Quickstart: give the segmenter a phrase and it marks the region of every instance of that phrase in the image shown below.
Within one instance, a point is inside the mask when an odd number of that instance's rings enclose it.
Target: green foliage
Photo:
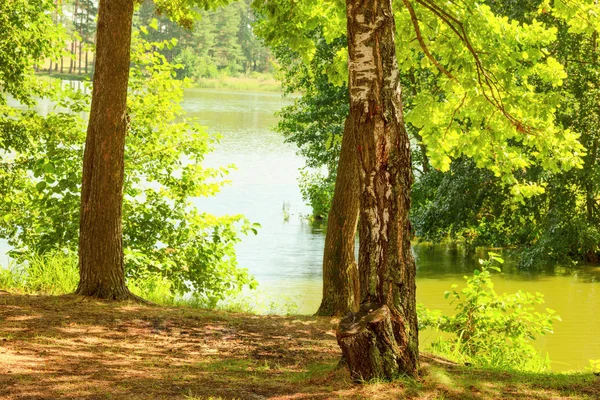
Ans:
[[[219,73],[218,67],[212,61],[209,56],[200,56],[192,48],[184,48],[175,58],[175,62],[181,65],[181,68],[177,70],[177,77],[180,79],[191,78],[189,79],[208,78],[214,78],[218,77]]]
[[[471,0],[460,4],[450,2],[428,8],[428,2],[420,2],[414,5],[418,21],[413,21],[406,7],[396,6],[397,48],[400,71],[405,89],[405,119],[418,134],[419,140],[426,147],[429,161],[435,168],[447,171],[452,160],[464,156],[472,158],[478,167],[491,170],[506,186],[511,187],[514,198],[521,199],[543,192],[543,185],[518,179],[517,172],[538,162],[547,170],[557,171],[581,166],[582,145],[577,141],[578,134],[560,127],[554,116],[561,98],[554,93],[539,91],[536,85],[540,82],[550,87],[560,87],[566,75],[563,67],[548,51],[556,37],[557,30],[538,21],[520,23],[496,14],[483,1]],[[275,2],[256,1],[254,5],[262,17],[256,31],[272,46],[287,46],[306,62],[315,58],[319,44],[310,34],[319,28],[326,43],[332,43],[346,33],[344,4],[336,1],[324,1],[315,6],[313,2],[280,0]],[[330,81],[339,84],[345,79],[345,48],[335,52],[335,64],[325,70]],[[415,22],[419,27],[424,42],[415,39]],[[424,47],[437,58],[434,64],[426,54]]]
[[[420,3],[414,5],[425,44],[436,59],[454,78],[445,75],[427,58],[415,37],[413,21],[403,4],[396,8],[398,50],[407,127],[412,139],[413,168],[415,175],[411,220],[420,239],[438,241],[449,239],[462,242],[470,246],[520,246],[522,267],[537,268],[549,262],[596,261],[600,259],[600,105],[597,46],[593,34],[585,29],[578,34],[569,28],[572,19],[593,25],[598,18],[592,11],[597,6],[587,1],[555,2],[558,11],[539,1],[490,1],[439,5],[440,10],[450,12],[463,26],[477,55],[476,59],[447,23]],[[297,144],[309,167],[300,183],[302,192],[317,216],[329,208],[327,190],[332,190],[347,107],[347,89],[342,82],[345,76],[343,27],[338,29],[340,3],[326,2],[314,6],[281,0],[276,2],[254,2],[261,16],[257,31],[272,45],[285,73],[284,87],[293,88],[304,94],[281,113],[280,131],[291,141]],[[481,73],[495,77],[491,88],[484,84]],[[496,95],[503,100],[504,107],[489,100]]]
[[[600,119],[599,63],[594,34],[573,33],[570,27],[546,12],[538,13],[540,1],[516,2],[504,2],[490,1],[495,12],[529,22],[540,15],[547,24],[557,29],[557,37],[553,45],[555,58],[564,64],[568,74],[561,87],[552,87],[536,82],[539,91],[555,93],[561,100],[555,113],[557,121],[564,127],[578,133],[580,143],[586,150],[582,158],[584,168],[567,171],[548,171],[541,162],[514,173],[520,181],[534,182],[536,186],[544,188],[544,193],[519,203],[512,192],[506,190],[499,179],[463,159],[455,160],[447,174],[434,171],[419,177],[415,185],[413,219],[418,236],[425,240],[438,240],[442,237],[463,241],[470,245],[517,246],[521,248],[520,263],[523,268],[538,268],[550,262],[568,263],[583,261],[596,261],[600,259],[600,155],[598,151]]]
[[[177,2],[173,3],[167,1],[143,2],[133,24],[147,31],[150,42],[175,41],[172,47],[156,49],[168,59],[181,64],[182,68],[177,71],[177,79],[190,78],[196,81],[205,78],[214,78],[226,76],[236,76],[253,72],[270,73],[272,69],[269,51],[253,33],[251,26],[254,21],[254,16],[250,8],[248,0],[242,0],[234,2],[220,1],[204,2],[200,5],[202,9],[194,8],[192,3],[200,3],[196,1],[186,4]],[[148,31],[146,26],[157,27]]]
[[[318,172],[313,172],[306,168],[305,168],[300,171],[299,183],[301,192],[303,198],[312,209],[312,219],[319,220],[327,219],[333,197],[335,181],[334,182],[335,175],[331,174],[328,177]]]
[[[531,342],[541,335],[552,333],[553,322],[560,319],[550,308],[543,312],[536,311],[536,307],[544,303],[543,295],[539,293],[534,294],[520,290],[513,294],[498,294],[494,289],[490,271],[501,271],[494,263],[504,263],[497,254],[489,253],[489,260],[480,260],[481,270],[475,270],[471,277],[465,276],[466,285],[460,292],[455,284],[450,291],[445,292],[445,298],[450,298],[455,307],[455,315],[444,315],[439,311],[420,309],[420,328],[432,328],[437,331],[451,334],[453,336],[440,338],[432,344],[433,350],[486,367],[526,370],[540,370],[548,367],[549,360],[540,357]]]
[[[301,92],[302,96],[294,98],[293,104],[283,108],[279,114],[281,118],[276,129],[283,134],[287,142],[295,143],[299,150],[299,154],[305,158],[306,164],[301,173],[299,184],[304,201],[312,207],[314,219],[327,219],[333,192],[337,171],[337,164],[340,150],[345,118],[349,110],[346,85],[336,86],[329,81],[327,71],[333,65],[337,51],[346,46],[345,37],[331,43],[327,43],[318,29],[310,34],[317,44],[316,52],[310,63],[300,62],[298,53],[285,46],[276,47],[274,51],[282,66],[284,91],[288,94]]]
[[[208,304],[214,304],[224,297],[239,292],[245,284],[254,287],[255,283],[246,270],[237,269],[234,248],[240,233],[256,232],[256,227],[239,215],[218,217],[198,211],[192,202],[194,197],[215,195],[224,183],[227,168],[204,168],[201,163],[216,141],[196,123],[186,117],[180,105],[185,83],[174,79],[176,68],[154,49],[167,49],[173,42],[146,42],[135,32],[133,46],[128,105],[130,127],[126,141],[125,179],[123,213],[123,233],[126,275],[128,279],[166,279],[174,296],[193,292]],[[13,248],[11,254],[21,266],[27,264],[37,255],[44,255],[51,251],[77,250],[82,153],[86,123],[77,113],[88,109],[88,98],[80,92],[65,91],[56,92],[57,109],[44,117],[29,110],[6,109],[10,112],[0,117],[0,148],[4,155],[0,167],[0,185],[3,194],[0,198],[0,237],[5,238]]]
[[[0,2],[0,63],[0,106],[5,102],[4,93],[10,94],[22,102],[31,104],[33,91],[40,90],[35,88],[36,84],[32,78],[33,74],[33,65],[46,57],[56,57],[59,53],[58,49],[62,43],[63,31],[53,25],[52,14],[55,10],[54,2],[50,0],[11,0]]]

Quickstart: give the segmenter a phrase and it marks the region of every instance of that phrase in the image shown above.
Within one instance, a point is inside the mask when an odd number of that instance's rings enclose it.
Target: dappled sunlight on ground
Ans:
[[[15,295],[0,291],[0,399],[207,399],[212,396],[217,399],[318,399],[341,398],[371,399],[424,398],[484,399],[493,398],[597,398],[600,383],[591,374],[548,379],[543,375],[532,375],[522,382],[523,375],[474,370],[425,355],[423,359],[424,373],[420,381],[399,380],[393,383],[353,384],[345,368],[336,368],[340,355],[335,339],[335,321],[327,318],[260,316],[192,309],[112,303],[85,299],[74,295],[56,297]]]

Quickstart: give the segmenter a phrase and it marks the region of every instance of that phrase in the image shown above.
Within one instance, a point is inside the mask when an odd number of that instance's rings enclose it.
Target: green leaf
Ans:
[[[47,185],[45,181],[41,181],[37,183],[36,186],[35,186],[38,191],[41,192],[45,189]]]

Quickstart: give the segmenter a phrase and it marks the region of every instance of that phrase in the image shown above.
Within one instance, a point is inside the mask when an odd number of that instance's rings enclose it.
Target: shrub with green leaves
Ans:
[[[191,201],[197,197],[215,195],[220,189],[228,172],[227,168],[204,168],[201,162],[217,141],[194,121],[187,118],[180,104],[186,83],[175,79],[176,67],[156,50],[172,46],[174,42],[146,42],[137,31],[133,39],[128,105],[130,127],[126,141],[125,179],[123,213],[123,237],[127,280],[146,280],[154,276],[167,280],[174,296],[193,293],[208,304],[215,304],[224,297],[237,293],[246,285],[254,287],[255,283],[247,270],[237,268],[234,246],[240,239],[240,233],[256,232],[256,227],[240,215],[218,217],[199,211]],[[57,104],[54,110],[45,115],[6,106],[0,120],[0,228],[0,238],[6,239],[12,247],[11,255],[17,264],[30,266],[36,256],[58,251],[76,252],[78,240],[81,169],[86,122],[82,116],[89,106],[89,98],[81,92],[57,88],[52,100]]]
[[[549,366],[549,360],[538,354],[532,343],[538,336],[553,332],[553,322],[561,319],[548,307],[544,312],[537,311],[537,307],[545,302],[541,293],[534,294],[520,290],[512,294],[499,294],[495,291],[491,276],[491,271],[500,272],[500,268],[493,264],[498,263],[502,265],[503,261],[496,253],[489,253],[489,260],[480,260],[481,270],[475,270],[472,276],[465,276],[466,286],[460,292],[455,284],[450,291],[445,292],[445,297],[450,299],[456,310],[455,315],[444,315],[440,312],[421,308],[419,321],[421,329],[432,328],[452,335],[438,338],[432,345],[433,351],[481,366],[525,370],[543,370]]]

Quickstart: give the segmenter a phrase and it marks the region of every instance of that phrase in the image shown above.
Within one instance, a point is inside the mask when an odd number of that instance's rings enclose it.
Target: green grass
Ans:
[[[192,85],[197,88],[214,89],[222,89],[244,91],[273,92],[282,92],[281,83],[272,76],[267,74],[262,75],[257,75],[237,77],[202,78],[199,79]]]
[[[45,255],[34,255],[27,263],[19,264],[14,263],[5,269],[0,268],[0,288],[13,290],[19,292],[52,295],[57,295],[71,293],[76,289],[79,280],[79,276],[77,268],[77,259],[75,255],[56,251]]]
[[[182,296],[176,296],[171,291],[171,284],[166,278],[156,275],[152,275],[141,278],[129,279],[127,285],[131,292],[140,297],[156,304],[168,306],[182,306],[200,309],[208,309],[255,314],[294,314],[298,307],[294,299],[285,297],[274,298],[258,290],[249,291],[228,296],[215,304],[210,302],[205,297],[192,295]],[[73,293],[76,289],[79,281],[78,262],[76,254],[57,251],[32,257],[29,261],[20,264],[14,263],[7,268],[0,267],[0,289],[27,294],[59,295]]]
[[[50,73],[42,71],[36,74],[42,78],[49,78],[62,80],[77,81],[84,81],[88,80],[91,81],[92,77],[91,73],[86,74],[64,73],[54,72]]]

